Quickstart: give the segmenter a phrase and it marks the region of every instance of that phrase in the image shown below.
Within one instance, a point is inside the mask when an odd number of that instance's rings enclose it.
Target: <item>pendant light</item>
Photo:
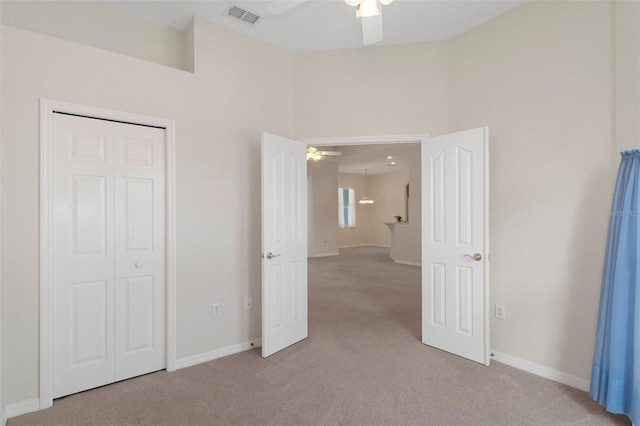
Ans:
[[[370,197],[368,195],[368,169],[365,169],[365,194],[359,201],[360,204],[373,204],[374,200]]]

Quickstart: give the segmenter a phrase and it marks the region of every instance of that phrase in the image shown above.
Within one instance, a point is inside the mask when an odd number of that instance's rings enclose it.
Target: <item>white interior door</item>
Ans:
[[[54,398],[113,382],[115,375],[114,352],[114,233],[114,217],[113,136],[109,122],[54,114],[53,238],[54,292]]]
[[[54,114],[53,129],[53,284],[54,397],[59,397],[137,375],[164,368],[164,130],[59,114]]]
[[[484,127],[423,140],[422,145],[422,306],[422,338],[423,343],[489,366],[490,359],[488,311],[489,301],[488,256],[489,241],[488,228],[488,128]]]
[[[307,294],[307,233],[306,148],[303,143],[268,134],[262,134],[262,342],[262,356],[266,357],[307,337],[308,333]]]

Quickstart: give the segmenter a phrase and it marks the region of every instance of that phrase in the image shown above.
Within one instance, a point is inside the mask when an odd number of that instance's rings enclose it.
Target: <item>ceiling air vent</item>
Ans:
[[[231,4],[227,10],[226,15],[230,17],[245,23],[252,25],[254,25],[260,21],[261,17],[250,12],[235,5]]]

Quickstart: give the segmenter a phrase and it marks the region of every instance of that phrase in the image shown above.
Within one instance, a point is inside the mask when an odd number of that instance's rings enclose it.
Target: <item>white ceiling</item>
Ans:
[[[348,5],[342,0],[309,0],[279,16],[269,14],[265,6],[273,0],[251,1],[232,1],[236,5],[262,17],[254,27],[225,15],[231,0],[194,1],[182,0],[145,0],[129,1],[97,0],[106,6],[178,29],[185,30],[189,27],[192,17],[196,16],[292,52],[301,52],[362,47],[361,23],[355,16],[355,8]],[[382,7],[384,39],[378,45],[389,45],[449,39],[491,19],[523,3],[526,0],[395,0],[392,4]],[[282,3],[287,0],[274,0]]]
[[[390,144],[358,145],[342,146],[334,148],[326,147],[321,148],[322,150],[339,151],[343,154],[335,160],[330,157],[326,157],[319,161],[338,161],[338,167],[339,173],[359,174],[364,175],[367,168],[369,175],[378,175],[408,170],[410,156],[408,150],[420,145],[416,143],[408,143],[406,144]],[[395,165],[390,165],[391,162],[395,162]],[[389,155],[393,158],[388,159]]]

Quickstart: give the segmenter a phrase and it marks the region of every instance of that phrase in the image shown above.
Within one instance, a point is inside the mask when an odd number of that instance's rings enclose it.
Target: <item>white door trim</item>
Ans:
[[[431,134],[406,134],[402,135],[365,136],[345,137],[334,137],[312,138],[300,138],[297,140],[307,145],[318,146],[332,146],[355,145],[391,144],[410,143],[419,143],[424,138],[429,138]]]
[[[53,405],[53,270],[52,260],[53,256],[52,241],[52,179],[53,115],[55,111],[95,118],[160,127],[165,128],[166,227],[166,350],[166,371],[174,371],[176,362],[176,251],[175,238],[176,234],[175,201],[175,121],[167,119],[41,98],[40,103],[40,242],[40,380],[40,410]]]

